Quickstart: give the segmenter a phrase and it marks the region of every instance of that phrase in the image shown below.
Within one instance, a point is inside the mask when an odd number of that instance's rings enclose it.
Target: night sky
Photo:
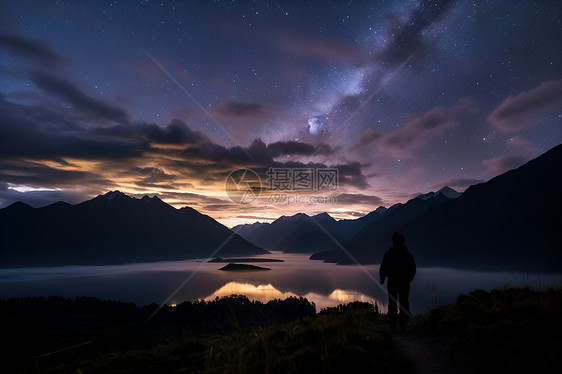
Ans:
[[[337,218],[356,217],[447,185],[459,191],[518,166],[562,142],[562,8],[559,1],[122,1],[61,2],[1,1],[0,10],[0,209],[20,199],[36,208],[60,200],[77,203],[117,188],[131,196],[156,195],[177,207],[190,206],[228,225],[276,218],[282,214],[328,212]],[[263,178],[268,167],[338,168],[337,201],[329,204],[307,203],[287,205],[267,201],[268,191],[252,204],[234,204],[225,193],[225,177],[238,167],[255,169]]]

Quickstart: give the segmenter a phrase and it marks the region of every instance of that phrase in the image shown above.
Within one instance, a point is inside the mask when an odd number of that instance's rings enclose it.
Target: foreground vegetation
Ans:
[[[0,302],[1,330],[0,373],[139,373],[170,372],[221,373],[337,373],[346,368],[397,368],[399,372],[407,372],[407,366],[393,345],[390,335],[376,326],[385,318],[375,312],[371,304],[353,303],[316,314],[315,305],[302,298],[292,298],[261,303],[250,301],[246,296],[230,296],[208,302],[186,302],[174,307],[166,306],[154,313],[159,308],[155,305],[139,308],[131,303],[109,302],[91,298],[66,299],[61,297],[16,299]]]
[[[436,308],[417,322],[416,329],[417,334],[442,338],[449,347],[448,353],[454,357],[459,364],[472,372],[487,373],[509,372],[514,373],[530,372],[535,373],[551,373],[552,369],[559,366],[562,343],[562,290],[534,291],[528,288],[520,289],[509,289],[505,288],[490,291],[478,290],[459,296],[454,304]]]
[[[408,360],[409,352],[400,351],[386,325],[386,316],[381,314],[370,304],[356,302],[316,313],[314,305],[305,299],[275,300],[267,303],[253,302],[243,296],[231,296],[208,302],[198,301],[160,309],[155,305],[139,308],[131,303],[109,302],[91,298],[31,298],[0,301],[0,373],[240,373],[310,373],[377,372],[410,373],[414,364]],[[489,292],[478,290],[460,296],[454,304],[436,308],[427,315],[416,317],[407,336],[441,342],[447,349],[442,353],[472,372],[545,372],[548,367],[555,364],[562,347],[562,340],[559,335],[562,325],[562,290],[540,292],[527,289],[502,289]]]

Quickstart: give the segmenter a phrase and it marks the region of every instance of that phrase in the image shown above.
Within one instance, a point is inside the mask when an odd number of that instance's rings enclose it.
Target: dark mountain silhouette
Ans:
[[[20,201],[0,210],[0,267],[23,266],[44,266],[70,264],[104,264],[197,258],[210,256],[214,250],[226,242],[216,255],[229,256],[244,256],[269,253],[250,243],[210,217],[188,207],[177,209],[167,204],[157,197],[132,198],[119,191],[113,191],[76,205],[59,202],[36,210]]]
[[[381,261],[384,251],[391,245],[390,240],[393,231],[405,233],[407,244],[420,266],[450,266],[475,269],[531,271],[562,271],[562,144],[520,167],[500,175],[487,182],[471,186],[459,198],[439,200],[438,195],[425,200],[416,198],[407,203],[422,208],[422,203],[435,200],[430,208],[417,210],[417,214],[409,213],[411,219],[395,219],[391,213],[401,207],[391,208],[383,219],[366,227],[345,243],[345,248],[361,263],[377,263]],[[345,264],[353,261],[338,248],[328,252],[314,254],[311,258]]]
[[[345,242],[340,242],[340,244],[345,244],[344,248],[359,246],[364,242],[369,244],[374,232],[379,232],[384,233],[391,232],[396,228],[409,222],[426,212],[454,198],[461,196],[458,192],[446,186],[436,192],[431,192],[419,195],[405,203],[399,203],[392,206],[381,213],[374,222],[370,222]],[[342,252],[336,244],[332,242],[328,245],[330,249],[313,254],[310,259],[317,260],[323,260],[330,262],[348,263],[348,260],[352,262],[354,261]]]
[[[337,221],[327,213],[322,213],[311,217],[303,213],[299,213],[289,217],[283,216],[271,223],[258,223],[235,226],[233,230],[250,242],[267,249],[280,250],[289,253],[310,253],[332,247],[335,242],[325,233],[324,229],[338,241],[344,241],[370,223],[375,222],[384,212],[387,208],[381,207],[367,215],[355,220],[345,220]]]

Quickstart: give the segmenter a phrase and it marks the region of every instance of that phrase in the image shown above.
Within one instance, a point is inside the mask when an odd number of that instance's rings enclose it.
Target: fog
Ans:
[[[243,294],[254,300],[265,302],[274,298],[305,297],[315,303],[319,309],[356,300],[377,303],[384,311],[386,306],[385,287],[378,283],[378,265],[356,266],[342,266],[309,260],[307,255],[275,253],[264,257],[281,259],[285,262],[260,263],[256,265],[271,268],[271,271],[245,272],[227,272],[219,270],[225,263],[208,263],[204,260],[196,260],[101,266],[73,266],[38,268],[0,269],[0,298],[39,296],[62,296],[66,297],[89,296],[112,300],[131,301],[140,306],[155,303],[177,304],[187,300],[204,299],[208,300],[231,294]],[[562,286],[562,274],[528,274],[509,272],[484,272],[446,268],[418,268],[418,272],[411,286],[411,310],[414,314],[425,313],[434,306],[453,302],[459,294],[478,288],[489,289],[506,286],[513,287],[528,286],[537,290]]]

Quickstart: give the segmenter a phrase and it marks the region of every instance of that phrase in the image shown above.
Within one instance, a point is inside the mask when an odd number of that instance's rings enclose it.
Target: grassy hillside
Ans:
[[[139,308],[131,303],[109,302],[91,298],[66,299],[58,297],[0,300],[0,373],[314,373],[377,372],[410,373],[420,365],[414,360],[430,350],[432,360],[452,362],[456,371],[481,373],[498,372],[547,372],[548,367],[557,363],[562,347],[562,290],[536,291],[528,289],[501,289],[490,291],[476,290],[458,297],[455,303],[432,310],[428,315],[415,317],[409,333],[396,335],[388,332],[386,317],[370,304],[355,302],[315,313],[315,306],[305,299],[276,300],[266,303],[254,302],[243,296],[231,296],[208,302],[186,302],[175,307],[164,307],[153,318],[148,319],[158,307],[154,305]],[[415,342],[420,352],[412,352],[399,343],[405,339]]]
[[[416,333],[440,337],[449,345],[450,353],[465,367],[470,368],[472,372],[484,373],[499,372],[525,372],[542,373],[551,372],[550,368],[558,366],[562,349],[562,290],[535,291],[526,289],[496,289],[489,292],[482,290],[476,290],[464,295],[459,296],[454,304],[436,308],[418,321]]]
[[[356,303],[315,313],[315,305],[304,299],[290,298],[282,301],[276,300],[267,303],[253,302],[242,296],[231,296],[208,302],[187,302],[174,307],[165,307],[146,323],[147,319],[155,310],[157,305],[139,308],[130,303],[108,302],[91,298],[68,299],[60,298],[35,298],[0,301],[0,316],[2,336],[0,347],[0,373],[152,373],[156,372],[233,373],[338,373],[347,368],[361,369],[367,367],[383,370],[391,368],[407,373],[408,366],[393,345],[390,335],[379,327],[384,321],[384,317],[377,313],[370,304]]]

